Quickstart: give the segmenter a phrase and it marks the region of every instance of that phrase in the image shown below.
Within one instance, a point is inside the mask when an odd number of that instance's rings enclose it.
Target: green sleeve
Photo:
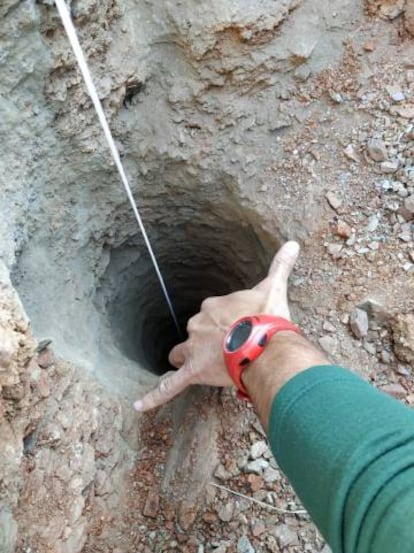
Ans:
[[[284,386],[274,399],[269,424],[269,440],[276,459],[321,532],[335,553],[414,553],[414,412],[403,404],[380,392],[349,371],[336,366],[317,366],[297,375]]]

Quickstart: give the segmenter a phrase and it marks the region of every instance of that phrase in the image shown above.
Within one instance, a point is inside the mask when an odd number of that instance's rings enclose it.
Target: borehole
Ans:
[[[270,257],[277,246],[257,233],[253,227],[216,220],[217,226],[199,224],[184,228],[176,228],[173,233],[167,234],[155,241],[154,247],[184,335],[188,319],[199,311],[202,300],[210,296],[223,295],[239,289],[249,287],[265,276]],[[121,353],[153,373],[162,374],[171,369],[168,360],[168,352],[180,340],[149,258],[142,246],[140,238],[137,234],[111,251],[109,264],[99,290],[99,301],[107,316],[111,334]]]

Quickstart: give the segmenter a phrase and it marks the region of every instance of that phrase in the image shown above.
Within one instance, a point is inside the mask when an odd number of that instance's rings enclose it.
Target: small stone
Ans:
[[[414,215],[414,195],[411,195],[405,199],[404,204],[404,208],[412,215]]]
[[[405,100],[405,96],[402,92],[398,86],[387,86],[386,89],[392,100],[397,103]]]
[[[44,339],[39,342],[37,346],[35,351],[39,354],[49,346],[52,344],[52,339],[51,339],[47,338],[49,339]]]
[[[377,326],[381,326],[385,325],[388,321],[389,317],[389,312],[386,307],[373,299],[369,298],[357,306],[359,308],[367,313],[369,321],[376,323]]]
[[[250,473],[254,473],[260,475],[261,475],[264,470],[269,466],[269,462],[262,458],[260,458],[255,460],[248,463],[245,468],[245,471]]]
[[[247,536],[243,536],[239,538],[237,545],[237,553],[256,553],[255,550],[252,545]]]
[[[268,452],[268,446],[266,442],[262,440],[261,441],[255,442],[251,447],[250,452],[249,454],[251,459],[258,459],[258,458],[263,456],[264,454]]]
[[[251,527],[252,535],[255,537],[257,537],[264,533],[266,529],[266,527],[264,523],[260,521],[256,521],[258,522],[254,522]]]
[[[392,354],[389,352],[385,350],[382,350],[380,354],[380,359],[382,363],[386,364],[390,364],[392,360]]]
[[[264,481],[268,484],[276,482],[274,481],[279,481],[281,478],[279,471],[269,466],[265,470],[263,474],[263,477]]]
[[[338,259],[340,256],[343,246],[342,244],[330,243],[329,242],[326,246],[328,252],[334,259]]]
[[[379,222],[379,218],[377,214],[372,214],[368,219],[367,227],[366,227],[368,232],[373,232],[377,229]]]
[[[217,467],[214,473],[215,478],[216,478],[221,481],[225,481],[230,479],[232,475],[231,474],[224,466],[224,465],[220,463]]]
[[[334,102],[339,104],[344,102],[344,100],[341,94],[332,90],[329,90],[329,94],[331,98],[333,101]]]
[[[371,159],[377,162],[383,161],[387,160],[388,156],[387,148],[385,144],[382,140],[373,138],[374,139],[369,140],[367,144],[367,152]]]
[[[280,548],[283,549],[288,546],[299,545],[299,540],[297,532],[292,530],[289,525],[285,524],[280,524],[273,529],[272,534],[276,539]]]
[[[328,332],[336,332],[336,328],[333,324],[328,321],[324,321],[323,325],[322,326],[323,330],[327,331]]]
[[[188,501],[184,501],[181,506],[179,511],[179,515],[178,517],[181,528],[185,531],[189,530],[192,526],[196,518],[198,510],[198,505]]]
[[[360,339],[366,336],[368,332],[369,322],[367,313],[363,309],[355,308],[351,313],[349,323],[352,331],[355,336]]]
[[[45,369],[49,367],[53,364],[54,361],[53,356],[51,349],[46,347],[39,354],[37,359],[37,363],[41,368]]]
[[[252,492],[256,492],[262,489],[264,481],[263,481],[262,477],[255,474],[249,474],[247,478],[247,480],[250,486],[250,488]]]
[[[357,153],[353,144],[349,144],[343,151],[346,157],[352,161],[359,163],[360,159]]]
[[[374,344],[370,342],[367,342],[363,344],[363,346],[364,350],[371,355],[376,355],[376,353],[377,353],[375,344]]]
[[[318,341],[322,349],[326,352],[331,355],[335,355],[337,348],[337,339],[329,335],[325,335],[327,336],[320,337]]]
[[[218,510],[218,516],[221,521],[225,522],[229,522],[232,520],[234,512],[234,503],[230,502],[229,502],[224,505]]]
[[[391,327],[393,335],[394,347],[394,353],[399,360],[414,367],[414,313],[407,314],[397,314],[391,321]]]
[[[404,398],[407,393],[407,391],[404,387],[397,383],[392,383],[382,386],[381,389],[382,391],[398,399]]]
[[[402,365],[398,364],[396,370],[397,374],[406,377],[410,376],[411,374],[410,370],[406,367]]]
[[[325,195],[325,197],[329,204],[335,211],[339,209],[342,205],[342,201],[334,192],[330,191]]]
[[[62,540],[65,541],[67,540],[72,532],[72,528],[68,526],[66,526],[62,534]]]
[[[150,518],[157,518],[159,509],[159,494],[154,491],[150,491],[147,496],[147,498],[144,506],[143,515]]]
[[[394,173],[398,170],[399,166],[399,161],[395,159],[393,160],[387,161],[383,161],[380,166],[380,169],[382,173],[386,174],[390,174]]]
[[[342,238],[348,239],[351,235],[352,234],[352,230],[350,226],[344,221],[341,220],[337,222],[335,229],[335,234],[341,237]]]
[[[374,42],[370,41],[368,41],[363,45],[363,49],[367,52],[373,52],[375,50],[375,46]]]
[[[413,119],[414,117],[414,105],[408,105],[404,107],[400,107],[395,111],[402,117],[408,119]]]

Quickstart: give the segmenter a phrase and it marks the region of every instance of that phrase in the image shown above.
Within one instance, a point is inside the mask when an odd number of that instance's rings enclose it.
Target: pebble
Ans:
[[[226,553],[227,549],[227,546],[222,544],[218,547],[214,549],[214,553]]]
[[[255,460],[248,463],[247,464],[245,468],[246,472],[253,473],[258,474],[256,475],[261,475],[264,470],[269,466],[269,462],[262,458],[260,458]]]
[[[288,546],[299,545],[299,539],[297,533],[290,528],[288,524],[279,524],[271,533],[276,539],[280,548],[282,549]]]
[[[151,491],[148,494],[146,501],[144,506],[143,515],[150,518],[157,518],[158,513],[159,509],[159,496],[157,492]]]
[[[389,174],[394,173],[398,170],[399,166],[399,160],[393,159],[394,160],[387,161],[383,161],[380,166],[380,169],[382,173]]]
[[[368,332],[368,328],[369,324],[367,312],[359,308],[355,308],[350,315],[349,323],[352,331],[355,336],[360,339],[366,336]]]
[[[263,485],[263,481],[262,477],[256,474],[249,474],[247,478],[247,480],[250,486],[250,488],[253,493],[258,491],[262,489]]]
[[[385,350],[382,350],[380,354],[380,359],[382,363],[386,364],[390,364],[392,360],[392,354],[389,352]]]
[[[352,161],[359,163],[360,159],[357,153],[353,144],[349,144],[343,151],[346,157]]]
[[[251,446],[249,455],[251,459],[257,459],[260,457],[264,456],[264,454],[268,452],[268,447],[267,443],[263,440],[256,442]]]
[[[329,94],[332,100],[336,103],[343,103],[344,101],[344,100],[341,94],[332,90],[329,90]]]
[[[239,538],[237,545],[237,553],[256,553],[255,550],[252,545],[247,536],[243,536]]]
[[[264,472],[263,477],[264,481],[269,484],[280,480],[281,478],[279,471],[271,467],[267,467]]]
[[[411,195],[405,199],[404,204],[404,208],[412,215],[414,215],[414,195]]]
[[[396,371],[399,375],[407,377],[411,374],[409,369],[406,367],[402,365],[397,365]]]
[[[376,214],[372,214],[368,219],[367,227],[366,227],[368,232],[374,232],[377,228],[379,224],[379,216]]]
[[[414,118],[414,105],[408,105],[410,106],[401,107],[396,110],[398,114],[399,115],[404,118],[410,119]]]
[[[376,355],[376,345],[370,342],[366,342],[363,346],[365,350],[366,351],[371,355]]]
[[[397,103],[405,100],[405,96],[398,86],[387,86],[386,88],[388,93],[393,101]]]
[[[329,243],[326,246],[328,252],[334,259],[338,259],[343,248],[343,244]]]
[[[334,192],[330,191],[325,195],[325,197],[329,204],[335,211],[339,209],[342,205],[342,201]]]
[[[224,505],[218,510],[218,516],[220,520],[224,522],[228,522],[232,520],[234,512],[234,503],[230,502],[229,502]]]
[[[352,232],[350,225],[344,221],[341,220],[337,222],[335,229],[335,234],[343,238],[347,239],[351,236]]]
[[[337,348],[337,339],[331,336],[327,335],[322,337],[318,339],[318,341],[322,349],[326,352],[331,355],[335,355]]]
[[[224,466],[224,465],[220,463],[217,467],[214,473],[215,478],[219,479],[217,480],[225,481],[231,478],[232,475],[230,473]]]
[[[328,332],[336,332],[336,328],[333,324],[328,321],[324,321],[323,326],[322,325],[323,330],[327,331]]]
[[[367,52],[373,52],[375,49],[375,45],[372,41],[368,41],[363,45],[363,49]]]
[[[390,395],[398,399],[404,398],[407,393],[406,389],[401,385],[397,383],[391,383],[385,385],[381,387],[381,390]]]
[[[46,347],[39,354],[37,360],[38,365],[42,368],[45,369],[49,367],[53,364],[54,360],[53,355],[51,349]]]
[[[377,162],[383,161],[387,160],[388,156],[386,145],[383,140],[374,138],[369,140],[367,144],[367,152],[371,159]]]
[[[266,527],[264,523],[260,521],[256,521],[258,522],[254,522],[251,527],[252,535],[255,537],[257,537],[264,533],[266,529]]]

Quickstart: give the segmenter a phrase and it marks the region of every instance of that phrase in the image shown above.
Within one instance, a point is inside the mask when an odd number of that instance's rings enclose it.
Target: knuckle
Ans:
[[[160,383],[159,387],[160,393],[164,396],[169,394],[171,390],[171,383],[170,378],[164,378]]]
[[[210,310],[215,307],[217,302],[219,298],[215,296],[211,296],[213,297],[209,297],[204,300],[203,301],[201,305],[201,310]]]
[[[190,333],[194,331],[197,327],[197,316],[194,316],[190,318],[187,323],[187,332]]]

